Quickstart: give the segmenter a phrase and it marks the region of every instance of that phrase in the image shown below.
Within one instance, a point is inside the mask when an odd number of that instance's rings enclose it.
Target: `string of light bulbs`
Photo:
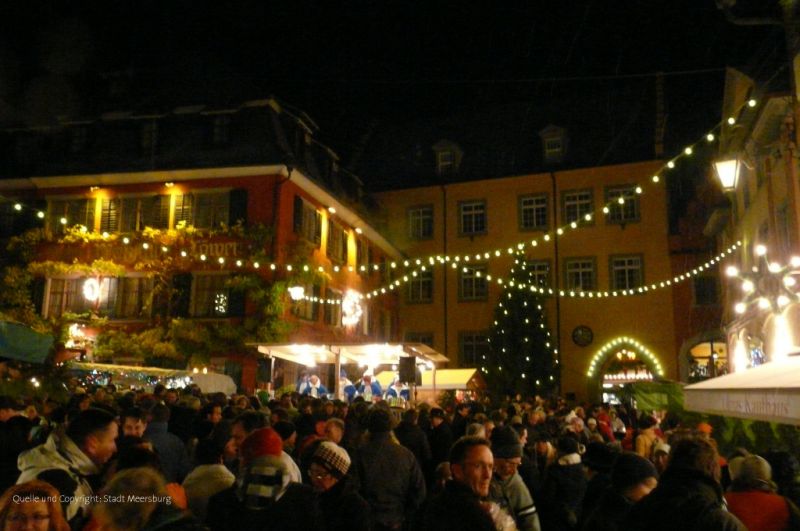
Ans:
[[[489,282],[494,282],[501,287],[507,285],[521,289],[527,289],[536,293],[564,298],[600,298],[630,296],[666,288],[680,283],[700,274],[715,265],[721,263],[724,258],[731,255],[741,247],[741,241],[737,241],[726,249],[706,262],[674,277],[634,288],[608,291],[576,290],[555,290],[551,287],[518,283],[496,275],[484,274],[479,271],[475,271],[476,278],[484,278]],[[387,285],[368,292],[365,297],[369,299],[388,293],[418,277],[420,272],[426,272],[428,268],[424,266],[394,281]],[[456,262],[450,265],[454,269],[459,266]],[[465,272],[469,271],[468,265],[461,270]],[[443,259],[441,263],[447,263]]]

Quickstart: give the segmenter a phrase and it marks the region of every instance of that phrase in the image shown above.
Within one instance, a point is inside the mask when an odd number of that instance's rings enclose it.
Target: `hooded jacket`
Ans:
[[[92,483],[98,477],[99,469],[67,435],[52,432],[45,443],[20,454],[18,461],[18,467],[21,473],[17,481],[18,484],[37,479],[48,482],[58,490],[62,498],[62,505],[66,519],[72,523],[78,519],[86,516],[82,511],[90,506],[86,498],[94,494]]]

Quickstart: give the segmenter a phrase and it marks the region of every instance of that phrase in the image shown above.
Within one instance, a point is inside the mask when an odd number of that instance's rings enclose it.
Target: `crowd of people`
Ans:
[[[309,393],[288,393],[276,400],[242,395],[202,394],[197,387],[118,392],[113,385],[77,390],[66,404],[51,400],[18,405],[12,397],[0,397],[0,529],[147,531],[307,530],[311,531],[458,530],[586,531],[601,530],[800,530],[798,461],[788,452],[772,451],[759,456],[741,448],[733,455],[720,457],[708,423],[686,427],[672,419],[615,407],[573,407],[558,399],[507,400],[500,405],[464,401],[445,409],[424,403],[401,411],[374,395],[370,401],[359,395],[351,402],[328,399],[317,381],[309,380]]]

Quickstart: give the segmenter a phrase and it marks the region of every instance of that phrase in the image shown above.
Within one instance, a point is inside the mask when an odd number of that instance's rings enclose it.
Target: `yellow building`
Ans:
[[[723,265],[737,267],[739,271],[750,272],[755,266],[763,277],[767,268],[766,261],[786,266],[793,256],[798,254],[798,238],[800,234],[800,189],[795,142],[795,100],[787,93],[766,95],[756,99],[760,89],[753,79],[733,69],[727,71],[723,111],[723,122],[718,163],[724,160],[737,161],[739,178],[725,190],[728,199],[710,215],[705,231],[708,236],[716,236],[719,248],[738,241],[743,244],[737,258]],[[737,303],[746,300],[741,278],[727,278],[723,292],[725,327],[731,370],[737,372],[781,356],[786,349],[797,350],[795,346],[800,340],[800,307],[792,301],[770,312],[754,303],[735,311]],[[776,317],[780,312],[787,317],[790,331],[789,346],[774,345]],[[763,259],[760,250],[766,251]]]
[[[419,257],[427,268],[403,286],[400,309],[400,328],[405,340],[427,342],[450,358],[451,366],[480,367],[486,372],[497,369],[484,366],[489,333],[502,288],[496,277],[508,277],[513,260],[507,249],[524,244],[525,259],[540,284],[565,295],[546,298],[547,319],[554,337],[558,338],[557,358],[561,371],[561,394],[579,399],[599,399],[601,386],[609,393],[620,383],[662,375],[676,380],[678,372],[672,289],[637,290],[672,277],[668,241],[667,197],[663,179],[654,184],[652,177],[663,165],[659,160],[447,184],[385,192],[378,195],[388,220],[384,235],[413,260]],[[459,152],[450,152],[437,150],[437,164],[458,164]],[[559,150],[562,146],[545,138],[545,149]],[[423,259],[433,255],[435,266]]]

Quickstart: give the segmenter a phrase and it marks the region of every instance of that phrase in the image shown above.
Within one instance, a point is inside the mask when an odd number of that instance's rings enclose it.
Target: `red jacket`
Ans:
[[[781,531],[790,529],[790,518],[789,503],[787,499],[775,493],[753,490],[746,491],[728,492],[724,495],[727,502],[729,511],[740,519],[750,531]]]

